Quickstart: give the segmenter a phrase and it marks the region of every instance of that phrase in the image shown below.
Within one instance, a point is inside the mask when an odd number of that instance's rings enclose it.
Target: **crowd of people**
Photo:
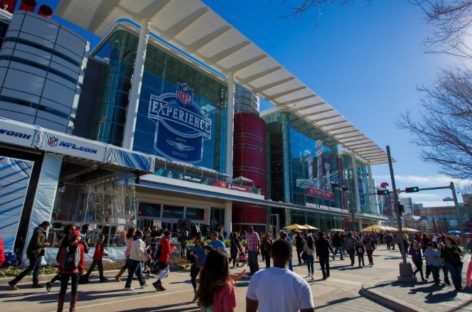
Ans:
[[[190,279],[194,294],[194,301],[205,311],[233,311],[236,306],[235,282],[249,274],[250,280],[246,298],[246,311],[279,311],[282,306],[284,311],[314,311],[313,297],[308,280],[314,281],[316,258],[324,281],[330,277],[330,260],[349,258],[350,265],[359,267],[374,266],[373,254],[379,244],[386,244],[388,250],[395,250],[396,245],[408,255],[415,267],[414,275],[420,274],[421,281],[425,282],[432,276],[434,284],[439,287],[452,284],[458,292],[462,289],[462,251],[455,237],[446,235],[401,235],[394,233],[358,233],[354,232],[314,233],[294,231],[289,234],[282,230],[276,238],[268,233],[258,233],[250,226],[240,233],[231,232],[225,243],[226,233],[212,230],[206,238],[199,233],[191,235],[186,230],[178,234],[154,227],[143,230],[132,227],[126,231],[126,248],[124,252],[126,260],[115,278],[119,283],[124,272],[128,273],[123,289],[131,292],[133,280],[136,275],[140,288],[146,288],[152,272],[157,278],[152,284],[157,291],[165,291],[164,282],[169,275],[170,259],[174,251],[171,245],[171,236],[176,236],[181,245],[180,256],[190,261]],[[94,270],[98,268],[100,282],[108,281],[104,274],[103,257],[107,256],[105,245],[106,237],[100,234],[94,243],[88,235],[90,226],[84,225],[80,228],[72,225],[64,226],[63,237],[57,254],[58,274],[44,285],[49,292],[55,281],[60,281],[58,311],[62,311],[69,282],[71,286],[70,310],[74,312],[78,297],[78,284],[87,283]],[[29,262],[28,267],[9,283],[11,289],[17,289],[17,285],[29,272],[33,271],[33,288],[45,287],[39,283],[39,271],[42,256],[49,245],[46,234],[50,225],[46,220],[35,229],[26,251]],[[293,272],[294,260],[301,267],[306,266],[307,274],[304,278]],[[91,265],[85,271],[85,254],[89,253],[91,245],[95,246]],[[231,274],[229,269],[248,264],[249,272],[244,269],[237,274]],[[472,266],[469,262],[466,285],[471,288]],[[259,255],[265,266],[264,271],[259,268]],[[472,241],[464,247],[468,250],[472,249]],[[440,274],[442,270],[444,283],[441,284]],[[270,293],[265,285],[271,285]],[[145,268],[148,272],[147,278],[144,273]]]

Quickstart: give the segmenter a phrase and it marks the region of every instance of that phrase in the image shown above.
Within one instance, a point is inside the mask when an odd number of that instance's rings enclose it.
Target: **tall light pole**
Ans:
[[[397,220],[399,233],[399,245],[402,256],[402,263],[399,264],[400,275],[398,277],[398,281],[403,282],[415,282],[416,278],[414,277],[411,264],[406,261],[406,254],[405,247],[403,241],[402,226],[401,213],[399,205],[399,201],[398,194],[396,188],[395,180],[392,161],[390,150],[390,147],[387,145],[386,147],[388,159],[390,173],[394,199],[394,205],[397,216]]]

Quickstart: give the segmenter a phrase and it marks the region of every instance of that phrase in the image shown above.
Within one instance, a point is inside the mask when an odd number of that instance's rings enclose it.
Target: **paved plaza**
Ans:
[[[383,245],[374,254],[374,267],[359,268],[350,266],[348,260],[332,262],[332,269],[331,276],[327,281],[322,281],[319,266],[315,263],[315,282],[310,282],[313,292],[317,311],[361,311],[366,312],[399,310],[404,311],[472,311],[472,306],[470,293],[460,293],[456,295],[452,291],[452,287],[436,290],[432,288],[432,283],[411,285],[399,285],[395,282],[398,271],[399,256],[398,251],[387,251]],[[192,303],[193,293],[190,283],[189,272],[185,271],[171,272],[170,277],[164,282],[168,291],[156,293],[151,285],[142,290],[123,291],[124,281],[119,283],[112,281],[105,283],[98,283],[98,279],[92,279],[91,283],[79,286],[79,302],[77,308],[80,311],[92,310],[99,311],[199,311],[195,303]],[[57,282],[51,293],[47,293],[44,289],[31,289],[29,280],[25,280],[19,291],[9,291],[6,285],[7,280],[3,279],[0,283],[0,304],[2,312],[17,311],[55,311],[59,287]],[[238,302],[237,311],[245,311],[245,296],[250,278],[246,278],[237,283],[237,298]],[[296,266],[295,271],[302,276],[306,276],[306,266]],[[49,277],[42,276],[41,279],[44,283]],[[113,272],[107,272],[109,277],[113,277]],[[138,287],[138,282],[134,280],[134,286]]]

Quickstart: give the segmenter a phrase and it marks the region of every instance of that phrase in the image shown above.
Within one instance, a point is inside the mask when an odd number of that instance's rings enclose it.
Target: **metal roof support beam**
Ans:
[[[363,138],[360,139],[347,141],[339,141],[343,144],[345,144],[351,146],[355,146],[361,144],[366,144],[370,143],[370,140]]]
[[[374,159],[376,156],[380,157],[380,156],[384,157],[385,155],[386,154],[382,151],[371,151],[373,152],[362,153],[363,156],[371,158],[373,157]]]
[[[327,129],[325,128],[330,126],[320,125],[318,126],[325,131],[335,131],[347,128],[347,127],[351,127],[350,125],[346,125],[333,128],[329,128]],[[340,124],[338,123],[335,123],[331,124],[331,126],[333,125]]]
[[[227,32],[232,28],[228,25],[224,25],[216,30],[201,38],[197,40],[191,44],[186,46],[189,51],[196,51],[200,49]]]
[[[120,1],[121,0],[112,0],[108,1],[102,1],[99,3],[97,8],[93,14],[93,16],[91,20],[91,22],[88,27],[90,31],[94,33],[98,29],[101,24],[109,15],[114,7],[116,7]],[[141,27],[143,27],[142,24]]]
[[[306,89],[305,85],[300,87],[298,87],[281,92],[278,93],[271,96],[265,99],[268,101],[272,101],[282,96],[288,95],[289,94],[294,93],[298,91]]]
[[[263,54],[250,59],[246,61],[239,64],[235,65],[227,70],[230,72],[234,73],[236,72],[252,65],[255,63],[259,62],[259,61],[264,59],[267,58],[267,55]]]
[[[348,123],[348,121],[346,120],[339,120],[337,121],[324,124],[321,124],[318,126],[322,127],[326,127],[330,126],[335,125],[346,123]],[[334,130],[338,130],[336,129],[331,129]],[[345,127],[346,126],[342,127],[345,128]]]
[[[311,122],[315,122],[314,123],[325,120],[328,120],[336,117],[340,115],[329,115],[331,116],[322,117],[324,118],[314,119],[307,119]],[[335,110],[333,109],[332,109],[333,111]]]
[[[253,92],[258,93],[260,93],[271,88],[282,84],[296,79],[293,77],[289,77],[267,84],[262,86],[254,89]]]
[[[124,134],[122,145],[125,148],[131,150],[133,149],[137,118],[142,82],[146,57],[146,52],[148,44],[150,23],[149,19],[143,19],[141,23],[141,28],[139,34],[139,38],[133,73],[131,80],[131,87],[129,93],[129,100],[126,115]]]
[[[314,95],[310,95],[299,98],[282,103],[275,101],[278,105],[284,106],[288,106],[294,104],[296,105],[297,103],[305,100],[317,97],[317,96],[313,94]],[[312,106],[304,106],[304,108],[309,107],[313,107],[325,104],[325,102],[321,102],[317,103],[314,103],[310,105]]]
[[[357,137],[363,137],[363,135],[359,133],[356,133],[358,134],[347,136],[345,136],[337,139],[341,142],[341,140],[349,139]],[[349,141],[343,141],[346,142],[351,142]],[[339,135],[339,134],[340,133],[336,134]],[[336,135],[335,133],[334,135]]]
[[[304,109],[298,110],[298,113],[302,114],[305,117],[314,116],[329,112],[334,111],[334,109],[333,108],[329,108],[327,109],[315,112],[308,114],[303,114],[302,111],[306,110]],[[310,119],[309,119],[311,121],[315,121]],[[331,116],[330,118],[332,118]]]
[[[143,18],[151,18],[164,8],[170,1],[171,0],[161,0],[159,1],[153,1],[139,12],[139,15]]]
[[[205,6],[198,9],[183,19],[179,21],[174,25],[170,27],[167,31],[163,32],[161,35],[168,40],[176,36],[193,23],[208,12],[209,12],[209,8]]]
[[[348,144],[351,146],[349,147],[355,148],[357,146],[370,146],[377,147],[377,145],[371,142],[371,141],[367,139],[364,141],[353,142],[353,144]]]
[[[229,48],[224,50],[205,60],[208,65],[212,65],[223,59],[228,56],[246,47],[251,44],[251,42],[247,40],[245,40]]]
[[[238,82],[242,84],[246,84],[254,80],[258,79],[275,72],[281,69],[283,67],[279,66],[275,66],[275,67],[269,69],[252,75],[238,81]]]

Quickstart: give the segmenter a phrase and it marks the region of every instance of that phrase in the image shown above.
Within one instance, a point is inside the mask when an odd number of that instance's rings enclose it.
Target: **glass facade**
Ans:
[[[356,160],[357,174],[358,183],[359,191],[359,195],[361,212],[366,213],[375,213],[372,210],[372,195],[370,195],[369,187],[368,174],[368,169],[366,164]],[[345,185],[349,187],[349,190],[354,190],[354,176],[353,172],[352,159],[351,155],[347,154],[342,154],[343,172],[343,178]],[[347,204],[349,207],[349,209],[354,209],[356,204],[356,200],[353,193],[349,192],[346,197],[347,197]]]
[[[270,195],[273,200],[289,202],[302,205],[319,205],[341,207],[341,194],[331,192],[331,183],[340,183],[341,179],[338,158],[338,151],[336,143],[324,134],[303,120],[287,112],[271,114],[265,118],[267,126],[267,136],[268,176]]]
[[[227,85],[205,73],[189,63],[172,55],[166,50],[150,42],[147,48],[145,65],[142,83],[134,143],[134,150],[163,157],[167,159],[189,163],[221,172],[225,171],[227,96]],[[97,50],[96,55],[106,61],[108,65],[102,80],[99,109],[95,117],[95,128],[92,132],[92,138],[115,145],[122,145],[133,64],[136,56],[138,36],[129,30],[118,29]]]

